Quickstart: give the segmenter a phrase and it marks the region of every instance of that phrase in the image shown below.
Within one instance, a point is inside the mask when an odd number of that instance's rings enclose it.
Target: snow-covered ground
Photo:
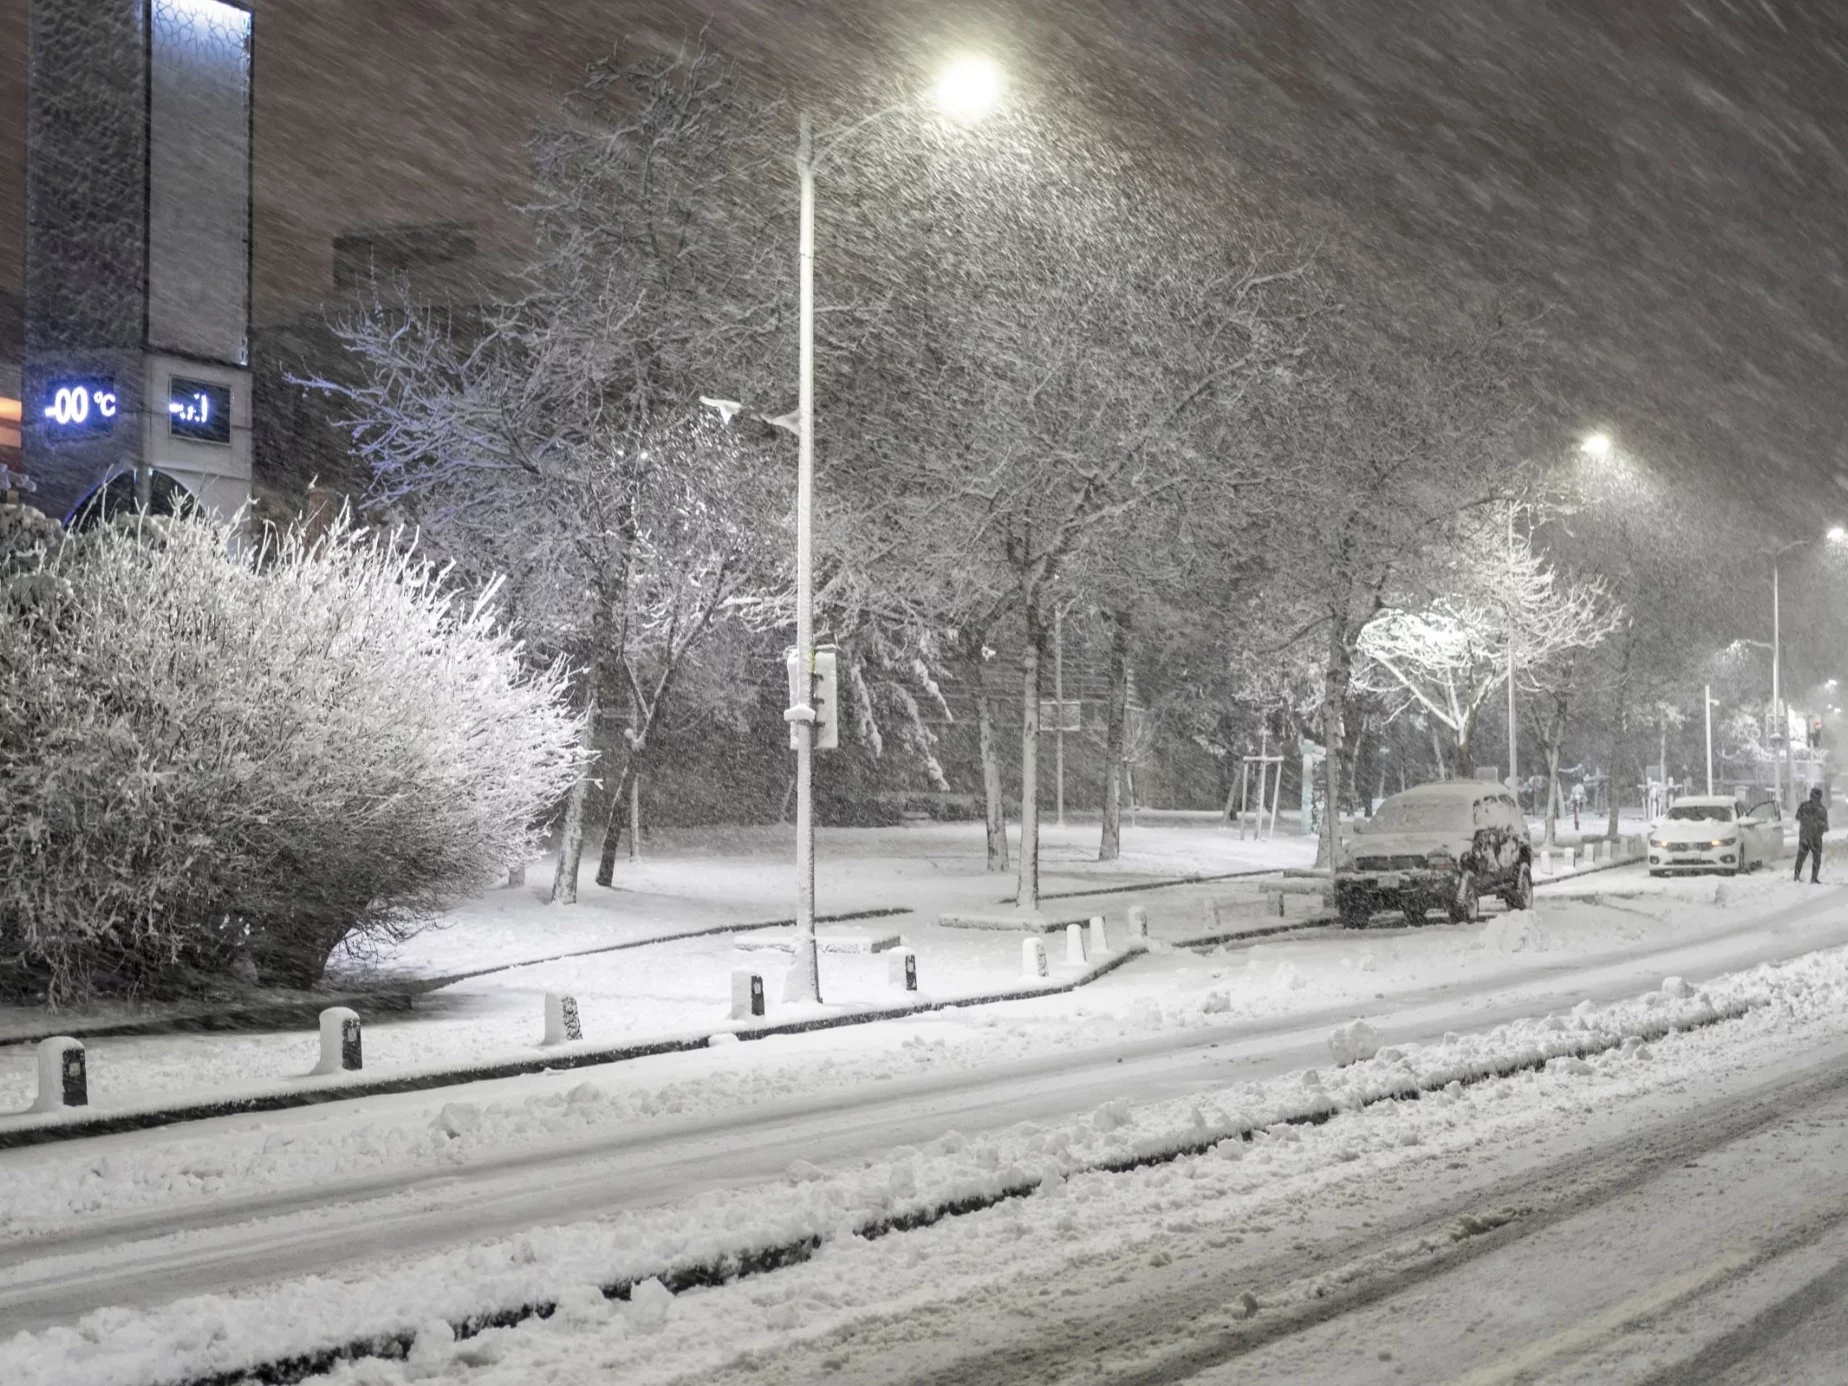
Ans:
[[[1671,982],[1635,1000],[1393,1048],[1342,1069],[1330,1062],[1256,1083],[1233,1082],[1181,1100],[1134,1106],[1127,1096],[1060,1120],[1021,1122],[834,1165],[795,1160],[775,1182],[706,1192],[606,1219],[548,1227],[338,1276],[286,1281],[140,1311],[101,1311],[73,1327],[19,1334],[0,1349],[0,1378],[84,1383],[146,1382],[214,1371],[375,1334],[416,1334],[408,1362],[365,1361],[334,1370],[332,1382],[664,1382],[739,1367],[759,1368],[812,1342],[839,1340],[847,1367],[855,1333],[870,1332],[891,1375],[928,1367],[936,1313],[979,1296],[988,1320],[1039,1319],[1060,1279],[1105,1254],[1157,1273],[1178,1254],[1287,1242],[1367,1188],[1439,1186],[1466,1163],[1518,1163],[1537,1136],[1605,1130],[1640,1105],[1687,1103],[1800,1052],[1848,1040],[1848,954],[1838,950],[1708,983],[1703,991]],[[653,1276],[812,1236],[823,1240],[812,1261],[717,1289],[670,1295]],[[1038,1192],[920,1230],[868,1239],[860,1230],[885,1219],[1026,1184]],[[559,1305],[552,1317],[454,1342],[447,1322],[536,1301]],[[1198,1153],[1121,1174],[1108,1165],[1178,1149]],[[1677,1034],[1738,1003],[1753,1006],[1747,1017]],[[1345,1113],[1319,1126],[1276,1126],[1278,1119],[1329,1110]],[[1469,1086],[1462,1080],[1523,1061],[1541,1067]],[[1423,1102],[1369,1100],[1416,1084],[1436,1091]],[[632,1282],[627,1301],[608,1301],[597,1287]],[[560,1108],[597,1107],[604,1099],[593,1088]]]
[[[465,905],[376,964],[378,972],[413,981],[500,968],[420,995],[413,1013],[364,1011],[367,1072],[402,1071],[534,1056],[542,1034],[544,995],[558,990],[577,998],[587,1044],[616,1045],[728,1024],[732,973],[743,969],[763,974],[771,1021],[795,1017],[780,1006],[785,954],[745,945],[771,937],[771,931],[675,938],[720,926],[777,919],[793,899],[788,832],[779,828],[727,828],[670,835],[638,863],[621,862],[615,888],[596,887],[586,869],[579,905],[552,906],[543,885],[499,889]],[[816,874],[823,913],[902,908],[907,914],[827,927],[837,932],[897,936],[918,954],[919,990],[926,999],[1010,989],[1021,977],[1018,935],[940,928],[941,913],[1002,910],[1014,878],[984,872],[980,824],[917,824],[895,829],[823,830]],[[1129,904],[1145,905],[1156,940],[1177,941],[1232,927],[1263,927],[1261,881],[1233,879],[1138,893],[1081,894],[1145,882],[1306,866],[1313,861],[1314,842],[1286,835],[1260,842],[1198,819],[1156,817],[1126,834],[1120,861],[1096,863],[1094,826],[1047,827],[1042,891],[1048,896],[1073,896],[1071,908],[1104,915],[1119,936]],[[92,1105],[100,1111],[128,1102],[199,1099],[299,1080],[317,1061],[311,1030],[207,1031],[92,1038],[87,1045]],[[1463,973],[1480,970],[1480,951],[1441,928],[1410,938],[1383,928],[1378,941],[1346,952],[1279,943],[1255,949],[1231,1008],[1244,1016],[1370,995],[1430,967]],[[1502,951],[1585,951],[1637,941],[1667,929],[1724,927],[1724,917],[1701,905],[1666,926],[1654,905],[1614,915],[1555,914],[1532,940],[1501,940]],[[824,997],[842,1006],[890,1003],[895,998],[883,956],[830,953],[822,961]],[[0,1113],[23,1111],[36,1095],[36,1060],[29,1045],[0,1046]],[[1652,894],[1696,905],[1713,900],[1713,878],[1654,883]],[[550,883],[551,863],[531,868],[528,881]],[[1056,970],[1066,943],[1054,936],[1046,944]],[[605,952],[584,952],[652,939],[665,942]],[[1771,884],[1756,879],[1738,886],[1751,894]],[[87,1019],[81,1012],[65,1017],[74,1029]]]
[[[196,1362],[373,1324],[355,1304],[402,1311],[392,1332],[523,1285],[557,1288],[563,1309],[552,1325],[653,1343],[657,1380],[872,1315],[874,1299],[803,1287],[836,1256],[846,1212],[985,1187],[1048,1150],[1094,1154],[1300,1099],[1301,1068],[1326,1065],[1329,1029],[1364,1015],[1418,1068],[1474,1063],[1557,1031],[1466,1032],[1641,991],[1671,970],[1704,981],[1722,970],[1848,943],[1848,901],[1782,875],[1654,881],[1629,866],[1543,888],[1537,910],[1470,925],[1333,930],[1188,952],[1162,941],[1201,934],[1242,881],[1177,886],[1093,900],[1114,922],[1130,900],[1149,905],[1155,950],[1074,993],[648,1059],[0,1153],[0,1324],[21,1328],[126,1301],[150,1308],[91,1312],[77,1328],[14,1338],[0,1362],[55,1364],[54,1380],[144,1380],[150,1352]],[[535,1050],[541,992],[564,987],[583,1002],[590,1039],[700,1024],[723,1030],[730,967],[757,966],[780,995],[773,958],[720,935],[489,973],[447,987],[435,1015],[368,1026],[368,1069]],[[692,841],[624,871],[649,874],[646,910],[630,910],[629,891],[588,889],[576,912],[543,906],[532,892],[498,892],[403,951],[393,966],[425,974],[753,917],[749,880],[782,870],[776,834],[755,843]],[[852,927],[899,930],[918,951],[926,991],[969,980],[1017,984],[1020,937],[938,928],[936,910],[994,904],[1010,882],[981,872],[979,828],[931,827],[842,836],[830,868],[842,910],[915,902],[916,914]],[[650,1334],[698,1302],[642,1292],[634,1308],[600,1309],[583,1295],[585,1256],[600,1257],[598,1278],[645,1277],[714,1229],[755,1238],[766,1228],[814,1227],[830,1239],[815,1264],[713,1296],[748,1295],[736,1329],[696,1352]],[[313,1038],[298,1034],[123,1037],[90,1045],[98,1105],[306,1071]],[[1082,859],[1091,830],[1070,829],[1048,891],[1298,863],[1310,843],[1243,844],[1223,829],[1181,822],[1135,832],[1125,861],[1099,871]],[[461,1378],[505,1351],[524,1364],[483,1380],[548,1380],[544,1353],[606,1350],[532,1328],[430,1355],[413,1368]],[[1725,984],[1733,993],[1770,995],[1810,1040],[1838,989],[1839,958]],[[889,993],[882,957],[826,956],[823,982],[833,1002]],[[1368,1135],[1335,1165],[1409,1159],[1401,1135],[1441,1144],[1412,1103],[1376,1145]],[[1188,1159],[1165,1174],[1096,1175],[1072,1163],[1059,1175],[1080,1203],[1097,1180],[1197,1181],[1217,1167]],[[1640,1063],[1631,1055],[1591,1060],[1598,1093],[1628,1101]],[[289,1314],[262,1309],[268,1290],[221,1294],[314,1265],[324,1274],[292,1285]],[[377,1272],[367,1266],[470,1237],[488,1238],[473,1249]],[[1583,1073],[1552,1070],[1505,1090],[1570,1096]],[[1263,1166],[1322,1136],[1306,1132],[1260,1140]],[[957,1221],[1013,1239],[1011,1204]],[[1422,1110],[1500,1113],[1472,1089]],[[501,1228],[540,1228],[607,1209],[596,1223],[493,1240]],[[892,1310],[941,1290],[897,1276]],[[866,1245],[977,1238],[946,1226]],[[1271,1197],[1272,1182],[1218,1189],[1214,1199]],[[805,1149],[821,1164],[765,1184]],[[353,1367],[354,1380],[403,1380],[374,1363]],[[189,1308],[158,1306],[192,1287],[212,1292]],[[1757,1019],[1721,1027],[1772,1044]],[[1084,1233],[1128,1237],[1129,1214]],[[1290,1174],[1324,1188],[1326,1160]],[[227,1241],[247,1244],[244,1261],[216,1261]],[[250,1329],[267,1314],[296,1338]]]

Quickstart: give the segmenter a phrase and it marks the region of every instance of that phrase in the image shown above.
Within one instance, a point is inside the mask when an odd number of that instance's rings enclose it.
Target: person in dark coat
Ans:
[[[1828,814],[1821,787],[1812,789],[1809,799],[1798,808],[1796,816],[1799,830],[1799,843],[1794,878],[1800,881],[1806,857],[1811,862],[1811,883],[1818,883],[1823,837],[1829,826]]]

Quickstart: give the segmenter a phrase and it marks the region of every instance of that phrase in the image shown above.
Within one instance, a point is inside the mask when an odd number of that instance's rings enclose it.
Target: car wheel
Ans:
[[[1530,864],[1523,862],[1518,866],[1514,886],[1502,895],[1503,902],[1512,910],[1530,910],[1533,906],[1533,885]]]
[[[1474,921],[1479,912],[1480,904],[1479,891],[1474,872],[1464,871],[1459,877],[1456,896],[1448,905],[1448,915],[1452,923],[1466,923]]]

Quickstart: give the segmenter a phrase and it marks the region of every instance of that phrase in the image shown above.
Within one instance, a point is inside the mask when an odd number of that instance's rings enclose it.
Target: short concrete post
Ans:
[[[1148,918],[1146,908],[1138,905],[1130,907],[1127,912],[1127,928],[1131,940],[1146,940],[1148,936]]]
[[[1577,865],[1575,848],[1562,848],[1563,868],[1568,873],[1574,871]]]
[[[547,993],[544,1003],[544,1037],[541,1044],[548,1046],[581,1040],[582,1034],[580,1014],[574,997],[555,993]]]
[[[44,1039],[37,1044],[38,1093],[32,1111],[49,1111],[88,1105],[85,1047],[75,1038],[58,1036]]]
[[[1549,876],[1554,875],[1554,864],[1551,850],[1543,848],[1540,854],[1540,875]]]
[[[746,971],[733,971],[732,976],[732,991],[731,1018],[735,1020],[763,1016],[765,1012],[765,992],[761,975]]]
[[[1030,937],[1022,940],[1022,977],[1027,980],[1037,980],[1048,976],[1048,964],[1043,940],[1037,937]]]
[[[332,1007],[322,1011],[319,1018],[320,1060],[311,1073],[318,1075],[361,1070],[363,1065],[360,1017],[351,1008]]]
[[[1267,891],[1265,895],[1265,914],[1277,917],[1282,917],[1286,914],[1284,894],[1280,891]]]
[[[1086,957],[1083,925],[1074,922],[1067,925],[1066,934],[1066,965],[1084,966]]]
[[[1596,841],[1583,843],[1584,862],[1588,865],[1595,865],[1599,858],[1599,849]]]
[[[1089,934],[1088,943],[1090,953],[1094,955],[1104,954],[1109,952],[1105,918],[1100,915],[1091,917],[1089,921]]]
[[[890,986],[909,992],[917,992],[917,974],[915,953],[909,948],[901,947],[888,952],[888,982]]]

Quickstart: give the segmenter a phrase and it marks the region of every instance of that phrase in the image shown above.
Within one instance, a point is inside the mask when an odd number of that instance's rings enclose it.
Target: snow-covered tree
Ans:
[[[930,573],[951,576],[939,621],[966,634],[973,651],[1004,627],[1021,655],[1022,841],[1019,900],[1028,911],[1038,903],[1038,717],[1054,603],[1084,585],[1086,571],[1118,561],[1121,521],[1198,473],[1247,475],[1252,458],[1227,442],[1250,391],[1301,342],[1299,267],[1270,254],[1236,221],[1210,216],[1123,154],[1086,141],[1079,124],[1006,112],[976,128],[921,135],[906,183],[880,182],[881,226],[918,229],[911,264],[895,274],[862,369],[842,385],[855,466],[829,488],[859,510],[844,523],[905,587],[922,589]],[[890,154],[863,181],[897,166]]]
[[[359,382],[314,381],[346,404],[347,424],[374,478],[370,504],[390,506],[421,524],[432,545],[478,572],[509,572],[520,621],[548,646],[570,652],[590,675],[582,696],[599,710],[589,736],[605,792],[589,808],[607,822],[597,880],[609,884],[631,784],[647,754],[650,736],[712,631],[727,621],[777,622],[785,579],[789,492],[771,427],[739,414],[731,398],[766,395],[786,358],[788,294],[765,175],[773,108],[747,91],[728,62],[703,47],[662,58],[600,63],[534,141],[535,193],[528,212],[535,248],[518,296],[469,315],[414,307],[381,294],[338,327],[361,369]],[[575,900],[583,804],[563,845],[554,898]]]
[[[1478,321],[1465,330],[1412,338],[1402,327],[1389,334],[1352,321],[1300,364],[1300,388],[1279,397],[1266,422],[1267,445],[1290,464],[1277,469],[1282,519],[1267,528],[1270,567],[1262,648],[1277,652],[1301,642],[1313,643],[1320,672],[1321,702],[1317,712],[1329,804],[1339,803],[1346,774],[1347,714],[1365,628],[1405,591],[1417,589],[1429,564],[1443,556],[1457,518],[1504,491],[1524,410],[1515,390],[1519,365],[1535,337],[1531,327],[1498,318]],[[1335,838],[1333,813],[1324,815],[1321,857],[1331,860]]]
[[[1624,613],[1608,596],[1603,580],[1564,574],[1535,548],[1531,532],[1517,531],[1505,505],[1471,512],[1462,517],[1450,552],[1429,578],[1437,593],[1420,605],[1389,605],[1362,629],[1358,648],[1367,661],[1362,680],[1400,691],[1452,736],[1456,773],[1466,777],[1474,771],[1474,740],[1481,712],[1497,691],[1505,689],[1511,665],[1543,667],[1569,653],[1594,649],[1620,626]]]
[[[530,851],[530,823],[578,775],[577,719],[565,702],[563,666],[534,667],[499,619],[491,590],[467,598],[399,536],[356,532],[343,520],[312,542],[298,530],[256,539],[207,519],[122,519],[77,537],[41,534],[7,560],[6,617],[0,620],[0,886],[0,986],[64,999],[92,987],[172,989],[247,957],[264,981],[302,986],[316,980],[334,949],[362,950],[405,937],[452,899],[482,888]]]

